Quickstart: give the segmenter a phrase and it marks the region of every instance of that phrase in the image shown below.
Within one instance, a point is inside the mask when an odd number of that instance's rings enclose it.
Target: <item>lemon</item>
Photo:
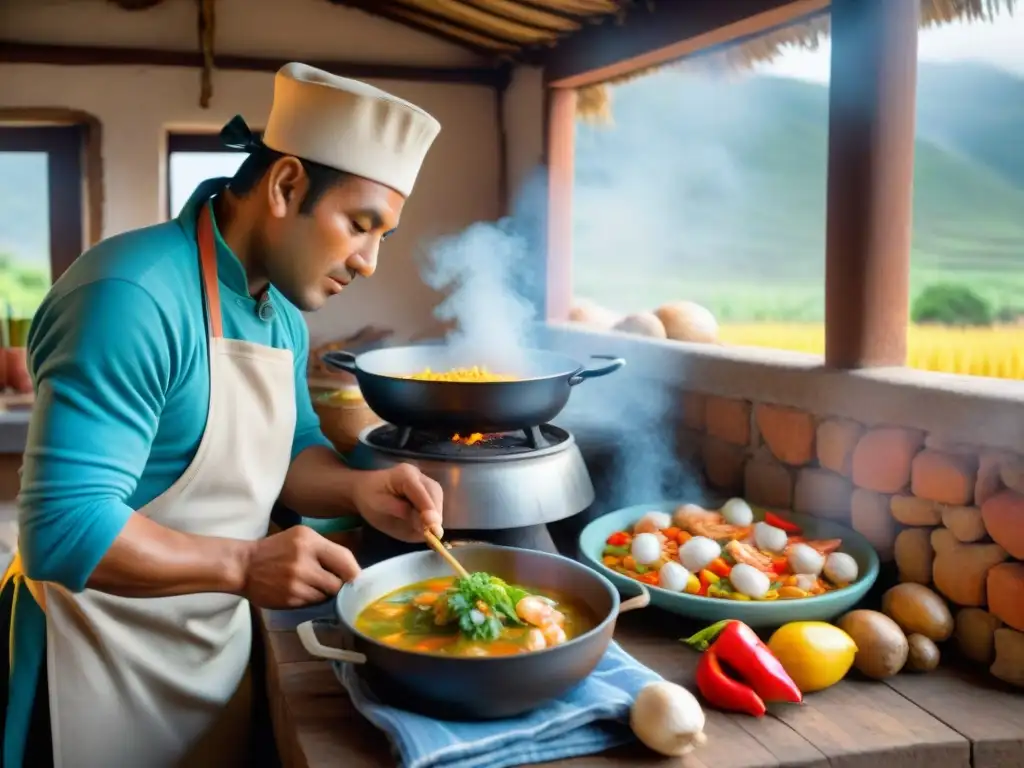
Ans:
[[[770,638],[768,646],[801,691],[807,693],[827,688],[842,680],[851,667],[858,649],[853,639],[843,630],[827,622],[805,621],[789,623],[779,628]]]

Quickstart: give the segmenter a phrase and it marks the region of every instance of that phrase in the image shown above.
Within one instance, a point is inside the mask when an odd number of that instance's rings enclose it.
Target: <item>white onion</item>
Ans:
[[[659,569],[659,585],[664,589],[675,592],[684,592],[689,579],[690,573],[681,565],[673,561],[668,561]]]
[[[759,522],[754,527],[754,535],[756,544],[758,548],[772,552],[779,553],[785,549],[788,541],[788,537],[785,531],[781,529],[764,522]]]
[[[819,552],[803,542],[792,545],[789,550],[788,559],[790,567],[794,574],[805,574],[816,576],[821,573],[825,563],[825,558]]]
[[[737,591],[753,599],[763,598],[770,589],[771,583],[767,575],[746,563],[739,563],[734,565],[729,574],[729,580]]]
[[[705,716],[697,699],[687,690],[677,684],[666,681],[651,682],[640,690],[631,708],[630,715],[630,725],[637,738],[649,748],[660,754],[673,757],[685,755],[706,743],[707,738],[703,731],[705,724]]]
[[[827,558],[824,565],[824,574],[831,582],[837,585],[843,585],[852,583],[858,578],[859,572],[857,563],[850,555],[840,552],[832,552]]]
[[[681,563],[689,572],[694,573],[704,568],[722,554],[720,544],[709,538],[695,535],[679,548],[678,556]]]
[[[722,507],[720,511],[723,517],[729,524],[739,526],[748,526],[752,524],[753,520],[753,512],[750,506],[745,500],[738,498],[730,498]]]
[[[656,534],[652,533],[642,533],[635,536],[632,541],[631,548],[631,554],[637,563],[643,565],[648,565],[652,564],[660,559],[662,555],[662,547],[661,542]]]
[[[644,514],[637,522],[634,526],[634,533],[653,533],[662,530],[671,526],[672,522],[671,517],[668,513],[657,511],[652,511]]]

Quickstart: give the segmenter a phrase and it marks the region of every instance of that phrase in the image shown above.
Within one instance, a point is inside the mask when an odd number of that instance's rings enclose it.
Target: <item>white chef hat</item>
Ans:
[[[408,196],[411,192],[426,154],[440,130],[440,122],[419,107],[360,81],[345,78],[299,63],[288,63],[275,76],[273,104],[262,142],[272,150],[304,159],[378,182]]]

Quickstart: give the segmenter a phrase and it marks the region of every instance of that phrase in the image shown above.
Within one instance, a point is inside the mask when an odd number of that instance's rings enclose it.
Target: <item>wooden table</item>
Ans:
[[[545,764],[550,768],[630,768],[642,766],[665,768],[763,768],[779,766],[832,766],[848,768],[1024,768],[1024,694],[1003,688],[983,675],[946,667],[927,675],[902,674],[887,682],[869,682],[854,675],[828,690],[811,695],[802,706],[775,705],[764,719],[725,714],[706,708],[708,745],[683,759],[665,759],[652,754],[638,744],[599,755]],[[346,768],[378,768],[394,764],[385,737],[356,712],[327,662],[310,659],[293,631],[297,623],[325,612],[262,612],[270,705],[280,758],[285,768],[316,768],[342,765]],[[655,609],[622,616],[615,637],[627,651],[668,679],[694,689],[693,674],[699,656],[676,640],[691,633],[693,626]]]

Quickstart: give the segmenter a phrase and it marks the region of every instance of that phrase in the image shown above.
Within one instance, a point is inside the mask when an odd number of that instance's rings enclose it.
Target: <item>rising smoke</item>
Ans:
[[[529,348],[551,348],[571,356],[587,367],[598,367],[608,362],[593,359],[560,343],[552,346],[540,322],[544,269],[543,245],[547,198],[546,173],[539,169],[522,187],[509,216],[496,222],[476,222],[459,234],[440,239],[426,250],[421,261],[421,279],[446,296],[434,311],[438,320],[454,325],[445,339],[459,361],[480,361],[495,370],[528,370]],[[588,458],[602,465],[602,476],[594,478],[599,497],[597,502],[604,510],[635,504],[680,499],[699,501],[702,497],[696,473],[676,455],[676,424],[680,417],[678,396],[658,383],[646,380],[640,368],[628,364],[613,375],[586,381],[573,389],[570,403],[556,421],[573,432]]]

